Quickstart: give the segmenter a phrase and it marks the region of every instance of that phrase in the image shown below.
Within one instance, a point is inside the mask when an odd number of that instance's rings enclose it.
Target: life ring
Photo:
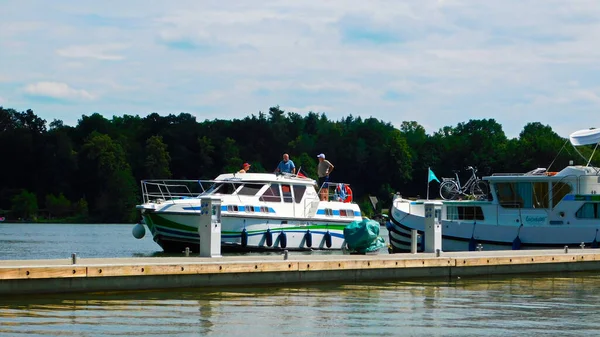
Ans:
[[[344,203],[348,203],[352,202],[352,191],[349,186],[350,185],[344,184],[338,184],[336,188],[337,194],[339,195],[340,201],[343,201]]]
[[[557,174],[559,172],[546,172],[546,175],[549,176],[553,176]]]

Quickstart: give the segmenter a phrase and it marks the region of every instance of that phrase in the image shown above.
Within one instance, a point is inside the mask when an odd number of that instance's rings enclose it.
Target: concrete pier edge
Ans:
[[[568,272],[600,270],[600,249],[573,249],[566,253],[562,250],[549,250],[458,252],[442,252],[438,258],[435,253],[377,255],[290,255],[287,261],[278,255],[256,256],[239,256],[212,258],[184,257],[162,258],[158,257],[138,258],[78,259],[74,265],[71,259],[49,260],[0,260],[0,296],[53,293],[147,290],[158,289],[231,286],[242,285],[278,285],[336,281],[342,283],[383,280],[405,280],[413,278],[425,278],[449,280],[456,277],[485,276],[507,274]]]

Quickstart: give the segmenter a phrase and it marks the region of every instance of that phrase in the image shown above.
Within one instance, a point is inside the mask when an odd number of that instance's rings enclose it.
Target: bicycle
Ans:
[[[487,198],[489,188],[487,183],[476,176],[477,169],[471,166],[465,168],[472,171],[472,175],[462,187],[460,181],[458,174],[459,171],[454,171],[456,178],[443,178],[443,181],[440,186],[440,196],[445,200],[455,200],[463,195],[467,195],[467,191],[478,200]]]

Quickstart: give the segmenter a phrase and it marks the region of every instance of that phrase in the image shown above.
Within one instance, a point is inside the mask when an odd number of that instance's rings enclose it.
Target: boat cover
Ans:
[[[574,132],[570,135],[570,140],[571,144],[576,146],[580,145],[584,145],[595,144],[600,143],[600,129],[584,129],[586,130],[581,130]]]
[[[380,224],[376,221],[368,219],[364,219],[360,221],[354,221],[352,222],[344,228],[344,237],[347,244],[348,248],[351,253],[363,254],[376,252],[380,249],[385,246],[385,242],[383,238],[379,236]]]

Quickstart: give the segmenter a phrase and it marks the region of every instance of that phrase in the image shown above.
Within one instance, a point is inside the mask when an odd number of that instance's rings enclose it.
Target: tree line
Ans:
[[[374,212],[367,196],[377,196],[381,202],[379,208],[387,208],[393,194],[399,192],[406,196],[425,196],[429,166],[439,178],[455,176],[451,171],[471,165],[479,168],[481,176],[497,172],[523,172],[551,164],[556,171],[579,157],[551,127],[537,122],[526,124],[517,138],[508,139],[501,127],[494,119],[471,120],[442,128],[430,135],[416,121],[405,121],[398,128],[382,120],[349,116],[336,121],[328,119],[325,114],[313,113],[302,115],[272,106],[267,113],[259,112],[242,119],[197,121],[190,113],[171,114],[165,117],[153,112],[145,117],[126,115],[107,118],[97,113],[82,116],[74,127],[55,119],[49,123],[30,110],[19,112],[13,109],[0,107],[0,216],[9,220],[93,222],[106,223],[133,222],[140,218],[134,207],[141,200],[140,181],[144,179],[211,179],[222,173],[238,171],[244,161],[252,164],[251,172],[273,172],[283,153],[289,153],[296,166],[309,176],[316,179],[317,154],[324,153],[335,166],[331,180],[351,184],[355,198],[367,215]],[[431,196],[437,196],[437,185],[431,184]]]

